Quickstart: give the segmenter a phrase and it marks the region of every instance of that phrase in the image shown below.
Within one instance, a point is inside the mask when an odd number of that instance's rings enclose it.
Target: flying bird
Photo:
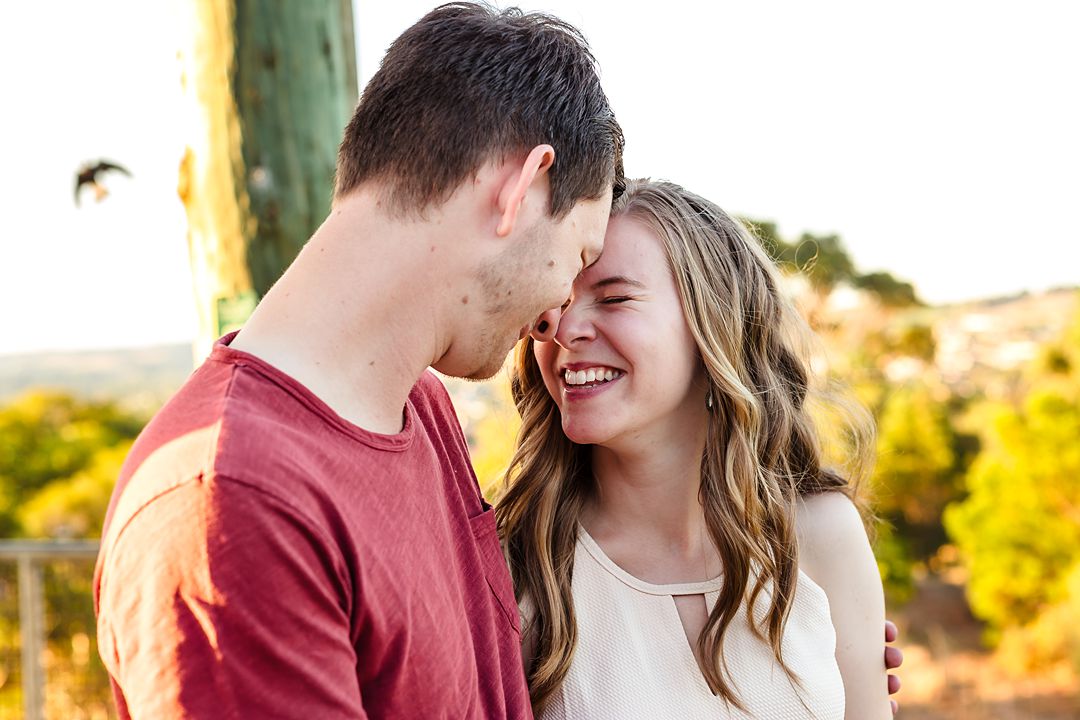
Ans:
[[[82,166],[76,175],[75,194],[75,202],[78,207],[80,203],[80,194],[83,186],[89,186],[94,190],[95,199],[99,202],[108,195],[108,191],[101,183],[101,175],[107,172],[116,171],[131,177],[130,171],[120,165],[103,160],[99,160],[95,165],[89,163]]]

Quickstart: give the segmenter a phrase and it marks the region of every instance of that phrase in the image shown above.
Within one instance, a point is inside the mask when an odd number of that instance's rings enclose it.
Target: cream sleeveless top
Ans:
[[[654,585],[632,576],[610,560],[584,529],[579,529],[571,591],[578,625],[578,641],[569,672],[539,720],[723,719],[786,720],[843,720],[845,703],[844,689],[834,653],[836,640],[826,593],[801,571],[793,604],[782,641],[783,657],[803,686],[798,690],[776,661],[770,646],[753,635],[748,625],[745,605],[725,633],[724,654],[736,694],[748,712],[742,712],[711,693],[700,671],[672,596],[702,594],[710,613],[717,600],[722,578],[697,583]],[[762,617],[769,603],[762,592],[755,610]]]

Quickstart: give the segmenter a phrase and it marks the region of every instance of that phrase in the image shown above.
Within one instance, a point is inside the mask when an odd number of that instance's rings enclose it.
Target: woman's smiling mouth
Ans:
[[[592,391],[603,389],[623,376],[625,372],[611,367],[598,365],[596,366],[588,366],[577,369],[566,368],[563,372],[563,379],[564,393],[569,397],[578,397],[594,394]]]

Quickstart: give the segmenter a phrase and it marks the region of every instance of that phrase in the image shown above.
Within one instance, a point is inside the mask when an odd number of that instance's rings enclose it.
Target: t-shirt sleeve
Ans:
[[[351,584],[345,562],[327,534],[284,501],[241,482],[220,477],[183,482],[142,507],[108,545],[99,596],[98,634],[101,654],[109,670],[122,717],[244,718],[249,717],[353,719],[366,718],[356,674],[356,652],[350,633]]]

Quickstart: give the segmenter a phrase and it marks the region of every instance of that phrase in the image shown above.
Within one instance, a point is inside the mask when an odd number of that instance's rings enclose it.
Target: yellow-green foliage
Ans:
[[[42,514],[52,514],[54,526],[59,527],[58,507],[65,506],[78,511],[86,521],[73,519],[72,527],[84,527],[89,534],[94,528],[89,516],[103,513],[109,497],[107,486],[116,478],[107,479],[118,455],[98,455],[120,445],[126,446],[142,426],[143,420],[122,411],[113,403],[84,401],[62,393],[37,391],[25,394],[0,410],[0,537],[38,535],[48,523],[37,523]],[[22,520],[31,520],[36,529],[32,530],[23,526]]]
[[[1069,661],[1080,675],[1080,411],[1080,313],[1058,343],[1047,346],[1026,371],[1027,394],[1020,406],[998,405],[984,434],[982,449],[966,478],[969,496],[946,512],[946,526],[962,553],[969,571],[968,594],[972,610],[990,624],[991,637],[999,640],[1002,653],[1018,670]]]
[[[913,590],[913,566],[929,559],[945,539],[941,530],[941,516],[946,504],[957,498],[959,493],[956,477],[955,437],[945,407],[922,385],[894,388],[886,394],[878,422],[877,455],[873,478],[871,498],[874,509],[882,521],[875,542],[875,553],[889,597],[895,602],[908,598]]]
[[[39,391],[23,395],[0,410],[0,537],[98,537],[111,492],[122,462],[144,420],[122,411],[114,403],[85,401],[62,393]],[[93,560],[51,561],[44,565],[44,588],[48,627],[46,665],[49,681],[47,704],[49,717],[103,717],[109,702],[108,678],[97,656],[92,597]],[[21,707],[20,687],[17,682],[3,682],[11,662],[18,654],[0,654],[0,717],[5,709]],[[17,615],[0,616],[0,648],[15,648],[19,628]],[[0,566],[0,599],[13,597],[16,588],[13,564]]]
[[[1066,597],[1065,573],[1080,560],[1080,404],[1075,397],[1066,397],[1054,391],[1037,391],[1028,398],[1022,409],[1000,408],[984,441],[983,449],[967,476],[968,498],[948,510],[945,525],[964,555],[970,570],[968,592],[973,611],[997,628],[1029,623],[1044,606],[1061,601]]]
[[[503,401],[492,405],[489,411],[476,425],[473,433],[473,445],[472,458],[474,469],[485,497],[493,500],[498,494],[503,475],[508,466],[514,449],[517,432],[520,426],[520,419],[506,393],[500,393],[499,398],[507,398]]]
[[[1008,627],[1002,633],[998,654],[1004,665],[1018,675],[1059,663],[1069,665],[1080,675],[1080,577],[1080,564],[1077,564],[1067,576],[1065,582],[1065,596],[1063,600],[1045,609],[1028,625],[1017,627]]]
[[[957,497],[952,473],[955,460],[953,449],[954,438],[944,407],[922,386],[897,388],[887,397],[879,422],[874,484],[876,507],[883,515],[899,517],[909,524],[937,524],[945,504]]]
[[[880,574],[889,602],[902,603],[910,600],[914,593],[914,582],[912,572],[911,550],[905,538],[897,532],[894,525],[886,520],[879,523],[875,529],[873,547],[874,554]]]
[[[18,510],[17,517],[25,533],[32,537],[99,537],[111,493],[125,458],[131,446],[131,441],[124,441],[117,445],[99,450],[94,454],[87,467],[69,478],[51,481]]]

